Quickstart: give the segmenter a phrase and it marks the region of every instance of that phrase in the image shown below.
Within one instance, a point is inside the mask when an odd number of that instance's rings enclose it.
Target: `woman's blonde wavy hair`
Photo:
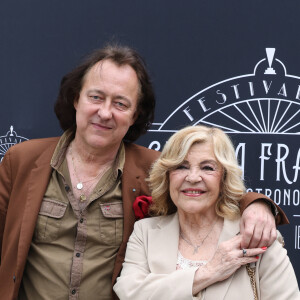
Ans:
[[[213,147],[215,156],[217,160],[223,168],[223,173],[220,191],[220,195],[216,204],[216,212],[219,216],[233,219],[239,216],[239,202],[245,192],[245,187],[242,178],[242,172],[238,165],[233,145],[229,137],[221,129],[205,126],[189,126],[175,133],[167,142],[158,160],[153,165],[148,180],[150,188],[152,192],[153,203],[150,208],[150,213],[152,216],[163,215],[170,215],[178,210],[170,197],[169,188],[169,172],[181,164],[185,159],[190,149],[194,144],[211,143]]]

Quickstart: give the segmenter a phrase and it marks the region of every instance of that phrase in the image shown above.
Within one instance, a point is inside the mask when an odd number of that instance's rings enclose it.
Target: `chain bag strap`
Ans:
[[[251,285],[252,287],[254,296],[254,300],[258,300],[257,290],[256,286],[255,273],[255,265],[253,268],[249,266],[251,265],[249,264],[247,264],[246,267],[248,274],[250,278]]]

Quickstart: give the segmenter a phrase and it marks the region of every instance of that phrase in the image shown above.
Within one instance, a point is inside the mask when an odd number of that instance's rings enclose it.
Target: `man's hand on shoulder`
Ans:
[[[242,239],[241,248],[250,248],[269,247],[275,240],[277,235],[274,215],[271,211],[270,207],[265,201],[258,200],[253,203],[246,208],[243,213],[241,218],[240,225],[240,232],[243,238]]]

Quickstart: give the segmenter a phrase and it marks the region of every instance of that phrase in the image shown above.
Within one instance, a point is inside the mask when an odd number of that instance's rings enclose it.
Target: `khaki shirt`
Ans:
[[[114,166],[104,174],[96,186],[86,204],[83,205],[74,197],[65,155],[69,143],[68,132],[61,137],[52,158],[51,165],[53,169],[52,175],[42,202],[24,273],[19,295],[19,299],[90,299],[111,299],[111,280],[116,254],[122,241],[123,227],[123,215],[121,185],[121,177],[125,160],[124,144],[120,148]]]

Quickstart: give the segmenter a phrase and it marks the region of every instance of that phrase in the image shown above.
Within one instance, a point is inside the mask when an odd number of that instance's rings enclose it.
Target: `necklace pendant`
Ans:
[[[199,253],[198,252],[198,250],[200,246],[192,246],[194,247],[194,251],[193,254]]]
[[[83,194],[81,195],[80,196],[80,201],[82,202],[86,200],[86,196]]]
[[[76,186],[78,190],[81,190],[83,188],[83,184],[84,183],[80,182],[79,183],[78,182]]]

